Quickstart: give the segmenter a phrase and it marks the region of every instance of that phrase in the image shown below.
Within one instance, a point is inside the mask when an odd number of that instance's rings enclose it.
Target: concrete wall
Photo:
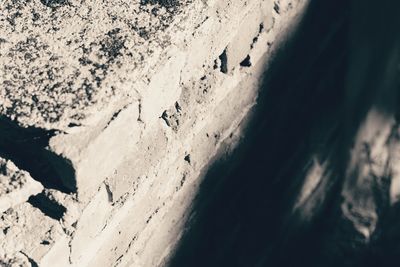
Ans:
[[[242,137],[246,122],[256,101],[260,79],[274,50],[300,15],[307,1],[296,0],[208,1],[187,1],[132,4],[121,1],[87,1],[78,5],[78,1],[26,1],[24,7],[10,0],[0,3],[2,36],[0,57],[2,116],[11,121],[40,154],[40,171],[28,161],[18,161],[19,154],[12,153],[20,168],[30,171],[33,178],[43,183],[54,180],[39,193],[33,190],[27,203],[11,205],[1,216],[0,257],[5,265],[20,261],[27,265],[34,262],[41,266],[162,266],[179,240],[191,202],[207,168],[216,158],[228,155]],[[33,128],[43,130],[42,138],[37,138],[28,131]],[[48,74],[40,73],[40,68]]]

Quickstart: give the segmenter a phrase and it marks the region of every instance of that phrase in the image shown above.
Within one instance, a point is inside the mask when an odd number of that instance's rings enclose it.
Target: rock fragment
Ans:
[[[8,209],[7,211],[0,215],[0,259],[5,259],[8,261],[13,262],[15,258],[21,258],[21,252],[29,258],[29,261],[38,262],[44,257],[60,237],[64,235],[60,224],[56,221],[45,215],[38,209],[32,207],[29,203],[25,202],[17,206],[18,207]]]
[[[10,208],[27,201],[29,197],[37,194],[41,192],[43,188],[42,184],[36,181],[30,176],[28,172],[18,169],[12,161],[0,158],[0,212],[3,212]]]

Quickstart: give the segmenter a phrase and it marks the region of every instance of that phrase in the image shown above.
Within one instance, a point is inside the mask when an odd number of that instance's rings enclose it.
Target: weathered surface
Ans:
[[[43,186],[38,182],[32,179],[30,175],[26,171],[22,171],[17,168],[13,162],[0,158],[0,212],[3,212],[12,207],[27,201],[29,197],[35,195],[39,193],[43,190]]]
[[[3,223],[18,218],[15,228],[10,222],[4,245],[4,257],[9,261],[16,259],[20,250],[41,266],[157,266],[165,264],[179,239],[189,206],[205,171],[214,160],[231,152],[240,139],[248,117],[256,102],[260,78],[264,71],[273,50],[299,16],[307,1],[282,1],[280,14],[275,11],[271,0],[234,1],[99,1],[56,1],[52,0],[15,2],[10,0],[0,3],[0,87],[1,114],[5,122],[0,135],[8,138],[0,142],[0,151],[18,160],[24,167],[32,170],[31,177],[42,182],[45,188],[42,193],[3,214]],[[22,151],[27,139],[30,145],[26,148],[28,155],[37,156],[34,167]],[[46,228],[52,236],[42,248],[43,233]],[[8,242],[11,238],[25,240],[19,248]],[[34,231],[29,231],[40,219],[45,222]],[[251,64],[241,64],[249,56]],[[17,153],[12,151],[13,144],[19,148]],[[20,230],[20,225],[26,225],[24,231]],[[226,49],[225,59],[220,57]]]
[[[3,262],[12,261],[15,257],[18,258],[21,253],[28,256],[27,257],[37,263],[52,247],[60,238],[64,234],[60,224],[56,221],[42,214],[41,211],[33,207],[27,203],[23,203],[17,207],[8,210],[0,215],[0,235],[1,239],[0,248],[0,258]]]
[[[189,5],[191,1],[160,1],[118,1],[114,2],[104,1],[61,1],[49,0],[37,1],[27,0],[17,1],[2,1],[0,8],[1,49],[0,58],[0,83],[2,87],[0,97],[2,104],[0,108],[1,113],[15,120],[22,125],[34,125],[40,128],[66,130],[68,126],[89,124],[98,111],[113,103],[124,99],[137,97],[134,92],[141,89],[137,82],[141,80],[146,83],[151,71],[159,61],[155,60],[165,49],[182,36],[176,36],[187,27],[196,26],[189,23],[178,23],[195,8],[202,8],[204,4]],[[189,20],[197,20],[195,16]]]

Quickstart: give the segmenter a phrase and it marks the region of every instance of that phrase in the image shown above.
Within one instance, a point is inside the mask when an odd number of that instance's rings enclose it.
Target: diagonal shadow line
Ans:
[[[326,2],[312,1],[299,28],[275,56],[270,68],[266,74],[253,121],[249,127],[244,141],[231,158],[217,161],[209,170],[194,202],[192,212],[194,218],[186,223],[186,231],[169,265],[174,266],[291,266],[299,261],[299,257],[311,257],[312,246],[294,248],[287,240],[294,237],[293,244],[301,244],[308,230],[295,227],[289,230],[287,208],[293,204],[293,192],[304,177],[293,178],[316,153],[322,158],[340,151],[340,132],[344,91],[344,80],[347,59],[346,26],[347,15],[344,1]],[[327,193],[327,202],[334,203],[340,190],[341,180],[334,177]],[[291,249],[291,259],[285,259],[281,253],[284,248]],[[303,231],[298,236],[293,236],[294,230]],[[342,169],[341,162],[337,162],[335,168]],[[328,215],[321,212],[319,217]],[[314,236],[315,241],[316,245],[318,237]],[[330,214],[330,207],[326,211]]]

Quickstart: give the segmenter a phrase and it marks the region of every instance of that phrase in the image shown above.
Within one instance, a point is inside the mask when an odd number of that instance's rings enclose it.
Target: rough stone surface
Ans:
[[[163,49],[171,44],[173,33],[181,30],[177,24],[185,14],[191,1],[157,1],[76,1],[34,0],[14,1],[2,1],[0,8],[0,24],[1,34],[0,73],[2,89],[0,93],[1,106],[0,112],[23,125],[34,125],[40,128],[65,130],[69,125],[82,124],[82,120],[95,115],[96,111],[102,109],[114,99],[130,97],[131,91],[137,89],[136,80],[145,79],[146,73],[139,73],[145,68],[152,68],[151,57],[160,54]]]
[[[63,234],[62,228],[58,222],[46,216],[39,210],[33,207],[28,203],[24,203],[14,208],[12,208],[1,214],[0,221],[0,234],[1,238],[0,249],[0,258],[5,262],[20,258],[20,253],[22,253],[28,257],[30,261],[37,262],[44,256],[59,239]]]
[[[182,233],[191,203],[205,172],[214,161],[231,153],[239,142],[257,99],[260,80],[274,51],[300,17],[307,1],[297,0],[281,1],[281,12],[274,11],[272,0],[230,1],[151,0],[131,1],[28,0],[20,1],[5,0],[0,5],[0,115],[6,122],[0,134],[7,137],[0,145],[0,154],[11,155],[26,168],[33,170],[31,176],[45,185],[41,193],[1,214],[0,258],[6,265],[20,260],[43,266],[165,266]],[[10,141],[20,150],[11,154]],[[248,56],[251,64],[241,64]],[[30,145],[23,151],[26,138]],[[18,138],[11,137],[18,132]]]
[[[39,193],[43,190],[43,186],[38,182],[32,179],[27,171],[22,171],[17,168],[13,162],[0,158],[0,212],[3,212],[10,208],[26,201],[27,201],[30,196],[35,195]]]

